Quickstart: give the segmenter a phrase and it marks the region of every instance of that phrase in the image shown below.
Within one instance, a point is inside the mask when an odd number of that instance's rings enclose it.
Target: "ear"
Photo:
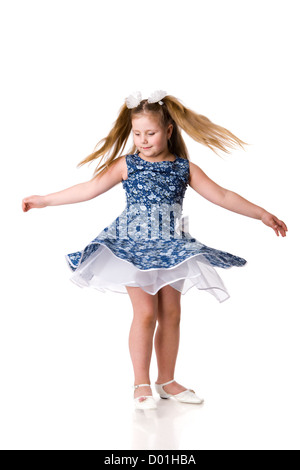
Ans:
[[[169,124],[168,128],[167,129],[167,133],[168,139],[171,137],[173,129],[173,124]]]

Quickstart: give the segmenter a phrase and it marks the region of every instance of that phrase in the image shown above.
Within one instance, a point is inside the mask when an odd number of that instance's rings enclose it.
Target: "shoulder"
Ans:
[[[204,175],[204,173],[200,167],[196,164],[190,161],[189,162],[189,184],[191,185],[193,181],[203,175]]]
[[[201,169],[197,164],[190,162],[192,161],[189,161],[190,175],[195,174],[203,171]]]
[[[115,167],[118,172],[120,172],[120,173],[122,180],[123,180],[127,179],[128,175],[127,174],[127,166],[126,159],[127,155],[123,155],[118,157],[114,160]]]
[[[190,170],[193,171],[200,167],[194,163],[190,161],[189,162]]]

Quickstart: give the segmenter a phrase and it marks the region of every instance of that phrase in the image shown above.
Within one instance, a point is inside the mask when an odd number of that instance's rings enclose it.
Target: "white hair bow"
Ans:
[[[130,109],[134,108],[138,106],[142,100],[142,96],[140,91],[139,91],[130,95],[125,99],[127,107]],[[158,102],[161,105],[165,104],[161,101],[167,94],[167,92],[162,90],[157,90],[152,93],[148,99],[148,103],[154,103]]]

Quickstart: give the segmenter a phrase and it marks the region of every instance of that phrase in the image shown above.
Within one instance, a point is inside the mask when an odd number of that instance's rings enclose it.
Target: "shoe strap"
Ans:
[[[160,385],[162,387],[171,383],[175,381],[175,379],[174,379],[170,381],[162,384],[157,384]]]
[[[150,384],[141,384],[137,385],[134,385],[133,388],[136,389],[139,387],[144,386],[150,386]]]

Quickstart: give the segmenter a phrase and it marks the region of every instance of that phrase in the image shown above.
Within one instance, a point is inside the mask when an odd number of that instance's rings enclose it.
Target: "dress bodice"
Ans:
[[[188,185],[189,177],[189,160],[181,158],[175,155],[176,159],[172,161],[150,162],[143,159],[136,154],[126,156],[126,161],[128,173],[128,178],[122,181],[122,185],[126,192],[127,204],[143,204],[147,207],[152,204],[178,204],[182,205],[183,199]]]
[[[127,166],[128,176],[127,180],[122,180],[122,184],[126,194],[126,206],[127,226],[131,225],[130,236],[149,239],[150,238],[158,238],[169,239],[174,237],[182,236],[182,233],[176,232],[176,227],[181,219],[182,213],[183,200],[189,181],[189,161],[176,155],[175,161],[150,162],[143,159],[136,153],[125,157]]]

